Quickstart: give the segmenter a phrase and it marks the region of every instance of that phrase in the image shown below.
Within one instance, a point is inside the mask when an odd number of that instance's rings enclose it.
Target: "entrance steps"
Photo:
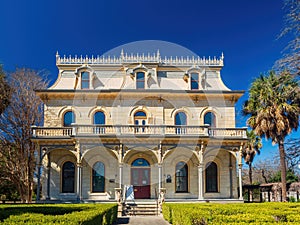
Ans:
[[[158,203],[154,200],[148,200],[146,201],[133,201],[125,202],[123,208],[123,214],[127,216],[147,216],[160,215],[160,208]]]

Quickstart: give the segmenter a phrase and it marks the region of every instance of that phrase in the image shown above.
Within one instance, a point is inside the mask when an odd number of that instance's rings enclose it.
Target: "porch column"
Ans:
[[[82,167],[81,163],[77,163],[77,200],[80,201],[82,200]]]
[[[232,172],[233,168],[232,164],[232,160],[231,156],[232,158],[230,151],[229,153],[229,178],[230,182],[229,180],[230,184],[230,199],[234,198],[233,197],[233,179]]]
[[[239,184],[239,200],[243,200],[242,189],[242,151],[243,145],[241,144],[238,154],[239,154],[238,160],[239,160],[238,166],[238,170]]]
[[[162,187],[161,183],[162,177],[162,165],[160,164],[158,164],[158,192],[160,193]]]
[[[198,171],[198,198],[199,200],[203,200],[204,199],[203,190],[203,172],[204,164],[203,155],[205,146],[203,141],[201,144],[201,146],[199,146],[200,149],[198,153],[199,162]]]
[[[123,182],[123,163],[119,163],[119,188],[123,189],[122,188]]]
[[[198,194],[198,198],[199,200],[203,200],[204,199],[203,194],[203,163],[201,163],[198,167],[198,190],[199,190]]]
[[[47,155],[48,162],[47,165],[47,191],[46,200],[50,200],[50,184],[51,168],[51,158],[50,151]]]
[[[121,188],[122,190],[123,180],[123,145],[124,144],[120,143],[119,148],[118,160],[119,164],[119,188]]]
[[[158,161],[158,191],[159,195],[160,195],[162,187],[162,143],[160,143],[158,147],[158,153],[157,151]]]
[[[38,157],[37,168],[37,192],[36,201],[40,201],[40,185],[41,187],[40,183],[41,165],[41,149],[39,145],[37,144]]]

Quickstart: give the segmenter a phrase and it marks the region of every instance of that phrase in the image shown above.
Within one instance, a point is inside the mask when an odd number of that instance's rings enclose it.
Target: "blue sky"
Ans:
[[[223,81],[230,88],[234,90],[247,90],[255,77],[271,69],[276,59],[280,58],[281,52],[286,45],[287,39],[275,40],[283,26],[283,2],[279,0],[254,0],[250,1],[238,0],[187,0],[183,1],[175,0],[171,1],[159,0],[87,0],[83,1],[69,0],[1,0],[0,5],[1,10],[0,17],[0,63],[4,64],[4,70],[9,71],[14,70],[16,66],[48,71],[50,80],[55,81],[58,72],[55,63],[55,53],[76,55],[100,55],[120,45],[135,41],[148,40],[161,40],[175,43],[183,46],[201,56],[220,56],[224,51],[225,59],[225,66],[222,72]],[[260,159],[277,153],[277,146],[272,147],[269,143],[265,143]],[[237,126],[245,126],[245,119],[238,115]],[[238,109],[242,108],[241,104],[246,98],[246,94],[238,103]],[[295,137],[300,137],[298,132]]]

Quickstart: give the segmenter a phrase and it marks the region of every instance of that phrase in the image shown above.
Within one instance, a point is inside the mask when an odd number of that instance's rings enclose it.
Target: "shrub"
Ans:
[[[60,204],[58,205],[12,205],[4,207],[0,207],[0,223],[4,225],[17,224],[39,225],[40,224],[46,225],[51,224],[64,224],[73,225],[77,224],[94,225],[107,225],[111,224],[116,220],[117,216],[117,204],[72,204],[68,205]]]
[[[297,203],[258,203],[246,204],[242,203],[236,204],[218,204],[196,203],[185,204],[169,203],[164,203],[163,208],[163,217],[169,222],[175,225],[206,225],[211,224],[215,225],[226,224],[279,224],[277,223],[286,224],[300,224],[300,205]]]

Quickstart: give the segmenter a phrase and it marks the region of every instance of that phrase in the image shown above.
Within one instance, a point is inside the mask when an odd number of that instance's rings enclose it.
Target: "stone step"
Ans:
[[[159,209],[159,207],[156,202],[150,201],[152,202],[143,202],[137,203],[139,202],[131,203],[127,203],[124,208],[124,214],[127,215],[145,215],[143,216],[152,215],[158,215],[160,214]]]

